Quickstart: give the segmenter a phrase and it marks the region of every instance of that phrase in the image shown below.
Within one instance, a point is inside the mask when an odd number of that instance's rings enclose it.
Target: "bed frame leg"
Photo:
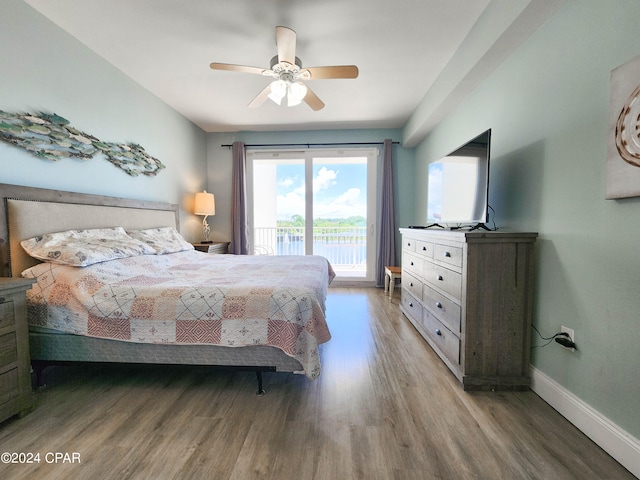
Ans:
[[[32,369],[35,376],[35,387],[38,388],[45,386],[43,380],[43,372],[47,366],[46,362],[36,361],[32,361]]]
[[[262,372],[261,370],[257,370],[256,372],[258,384],[258,390],[256,395],[259,397],[264,396],[265,392],[263,388],[263,381]]]

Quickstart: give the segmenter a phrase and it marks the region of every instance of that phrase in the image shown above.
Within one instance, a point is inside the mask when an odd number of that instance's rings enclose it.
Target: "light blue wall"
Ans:
[[[206,133],[201,130],[23,2],[18,0],[1,0],[0,9],[0,110],[22,113],[45,111],[58,114],[68,119],[74,127],[107,142],[136,142],[167,167],[155,177],[131,177],[101,157],[88,160],[66,159],[56,162],[44,161],[16,147],[0,141],[0,183],[6,183],[141,199],[167,201],[186,205],[190,193],[201,190],[206,180]],[[184,210],[181,215],[184,233],[197,236],[198,220]]]
[[[371,130],[328,130],[308,131],[215,133],[209,134],[208,143],[209,172],[208,183],[211,190],[216,196],[216,205],[229,205],[231,200],[231,185],[229,181],[232,171],[231,150],[220,146],[231,144],[235,141],[242,141],[247,144],[320,143],[365,142],[382,142],[386,139],[401,141],[401,130],[369,129]],[[414,156],[414,149],[403,148],[399,145],[394,145],[394,185],[398,227],[408,225],[412,222],[414,186],[413,180],[415,163]],[[217,212],[211,223],[214,236],[221,240],[229,240],[231,235],[231,219],[227,210],[219,216]],[[297,108],[307,108],[305,105]],[[378,168],[379,175],[382,168]]]
[[[634,437],[640,438],[639,398],[640,328],[640,199],[604,200],[606,171],[610,71],[640,54],[640,2],[636,0],[568,0],[564,6],[416,148],[416,191],[425,181],[427,164],[488,127],[493,129],[490,202],[496,211],[498,227],[539,232],[534,317],[535,326],[548,337],[565,325],[575,330],[579,350],[573,353],[555,344],[533,350],[532,364]],[[416,222],[423,218],[425,198],[423,194],[415,204]],[[534,334],[534,343],[543,344]]]

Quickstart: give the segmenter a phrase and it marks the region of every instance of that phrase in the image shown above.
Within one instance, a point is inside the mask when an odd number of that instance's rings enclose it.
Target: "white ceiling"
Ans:
[[[258,131],[343,128],[402,128],[454,56],[478,19],[491,2],[505,5],[507,11],[516,3],[519,14],[527,4],[539,0],[149,0],[24,0],[29,4],[91,49],[207,132],[250,130]],[[233,63],[267,68],[272,57],[276,54],[275,29],[279,24],[297,31],[297,55],[305,66],[356,64],[360,71],[358,79],[309,80],[308,84],[327,106],[316,113],[305,104],[290,108],[278,106],[269,101],[257,110],[246,106],[272,79],[258,75],[210,70],[210,62]],[[467,72],[484,59],[479,55],[468,60]],[[466,78],[461,74],[454,81],[461,82]],[[494,32],[493,39],[498,38],[502,32]]]

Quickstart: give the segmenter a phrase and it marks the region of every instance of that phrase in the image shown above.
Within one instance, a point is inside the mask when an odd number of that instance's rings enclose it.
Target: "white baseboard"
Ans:
[[[640,479],[640,441],[609,420],[541,371],[531,365],[532,390],[545,401],[579,429],[634,475]]]

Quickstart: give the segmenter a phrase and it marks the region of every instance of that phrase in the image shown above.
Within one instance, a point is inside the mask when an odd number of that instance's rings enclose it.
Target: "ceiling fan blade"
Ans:
[[[325,105],[319,97],[307,86],[307,92],[303,100],[315,111],[321,110]]]
[[[248,66],[222,63],[214,63],[216,62],[210,64],[210,68],[216,70],[234,71],[246,73],[257,74],[262,75],[265,70],[264,68]]]
[[[278,26],[276,28],[276,41],[278,56],[278,62],[287,62],[294,66],[295,64],[296,36],[295,31],[286,27]]]
[[[304,69],[310,72],[310,80],[325,79],[342,79],[357,78],[359,73],[358,67],[354,65],[345,65],[341,66],[331,66],[311,67]]]
[[[249,108],[257,108],[261,106],[267,99],[271,91],[271,85],[269,83],[248,105]]]

